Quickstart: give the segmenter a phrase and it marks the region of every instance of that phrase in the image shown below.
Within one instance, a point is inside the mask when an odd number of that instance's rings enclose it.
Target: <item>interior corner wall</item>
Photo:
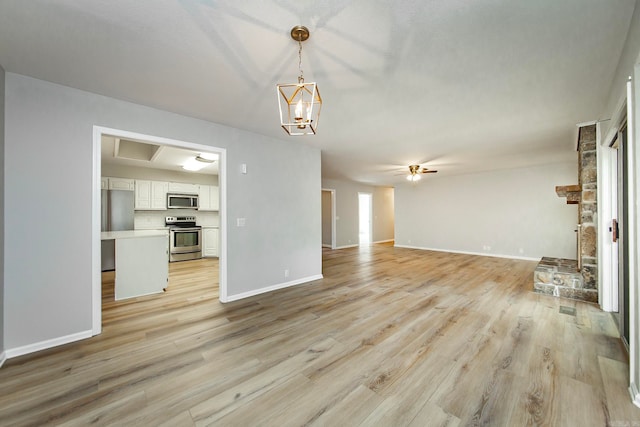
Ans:
[[[576,238],[575,233],[577,213],[575,205],[566,205],[566,201],[555,194],[555,186],[577,183],[577,166],[575,162],[454,176],[430,177],[417,183],[408,183],[397,186],[395,191],[396,245],[437,250],[519,258],[539,259],[543,256],[576,259]]]
[[[393,208],[394,198],[394,189],[389,187],[370,186],[350,181],[324,179],[322,183],[322,188],[335,190],[336,206],[336,248],[354,246],[359,244],[359,208],[358,196],[359,192],[372,194],[372,225],[372,242],[381,242],[393,240],[394,236],[394,212]]]
[[[5,147],[5,70],[0,66],[0,366],[4,358],[5,350],[4,327],[4,237],[4,231],[5,227],[4,214],[4,191],[5,187],[4,183]]]
[[[5,351],[18,354],[20,349],[36,347],[74,338],[92,331],[92,254],[93,140],[93,126],[100,126],[226,149],[226,171],[227,289],[229,298],[315,278],[322,274],[320,150],[313,148],[127,102],[7,72],[5,99],[5,204],[13,208],[5,212],[5,241],[11,243],[11,251],[5,251],[4,299]],[[245,227],[236,227],[236,218],[245,218]],[[290,276],[285,280],[283,270],[288,267]],[[241,172],[241,164],[247,164],[247,174]]]

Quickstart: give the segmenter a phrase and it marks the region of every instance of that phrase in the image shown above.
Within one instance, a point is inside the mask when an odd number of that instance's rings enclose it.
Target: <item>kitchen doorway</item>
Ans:
[[[143,141],[161,146],[214,153],[218,155],[219,219],[219,245],[217,266],[218,266],[219,299],[222,303],[227,301],[226,262],[226,199],[226,150],[222,148],[142,134],[121,130],[94,126],[93,133],[93,187],[92,212],[92,335],[100,334],[102,327],[102,283],[101,260],[101,188],[102,166],[102,135],[107,135],[134,141]]]

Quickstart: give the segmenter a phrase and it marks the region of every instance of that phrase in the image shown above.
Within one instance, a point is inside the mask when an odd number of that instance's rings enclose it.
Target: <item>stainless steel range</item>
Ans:
[[[179,261],[190,260],[202,258],[202,232],[201,227],[196,225],[196,218],[191,216],[174,217],[170,216],[165,218],[165,224],[170,227],[169,231],[170,241],[170,262]]]

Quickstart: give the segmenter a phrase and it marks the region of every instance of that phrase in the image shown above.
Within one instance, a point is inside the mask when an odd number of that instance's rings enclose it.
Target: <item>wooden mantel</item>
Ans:
[[[581,185],[567,185],[565,186],[556,186],[555,188],[556,192],[559,197],[566,197],[567,201],[565,202],[568,204],[579,204],[581,199],[582,187]]]

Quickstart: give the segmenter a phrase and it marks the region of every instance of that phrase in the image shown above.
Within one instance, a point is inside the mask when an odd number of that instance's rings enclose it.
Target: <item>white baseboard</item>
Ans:
[[[394,239],[388,239],[386,240],[382,240],[373,242],[373,244],[385,243],[394,242]]]
[[[629,390],[632,401],[636,406],[640,407],[640,394],[636,385],[635,382],[632,382],[629,387]]]
[[[35,343],[24,346],[6,350],[6,358],[8,359],[46,349],[73,342],[92,337],[92,330],[85,331]]]
[[[343,249],[356,247],[360,246],[357,244],[353,244],[351,245],[339,246],[334,249]]]
[[[540,261],[541,257],[525,257],[512,255],[496,254],[483,253],[466,251],[462,251],[446,249],[431,248],[415,246],[394,244],[394,247],[422,250],[453,253],[470,255],[502,258],[511,259],[523,260],[530,261]]]
[[[230,302],[235,301],[253,296],[270,292],[277,290],[286,288],[306,283],[313,281],[322,279],[324,275],[320,274],[303,278],[262,288],[239,294],[227,296],[226,302]]]
[[[1,354],[0,352],[0,368],[2,367],[7,358],[5,350],[4,352],[3,350]]]
[[[324,248],[328,248],[330,249],[332,247],[331,244],[322,244],[323,249]]]

